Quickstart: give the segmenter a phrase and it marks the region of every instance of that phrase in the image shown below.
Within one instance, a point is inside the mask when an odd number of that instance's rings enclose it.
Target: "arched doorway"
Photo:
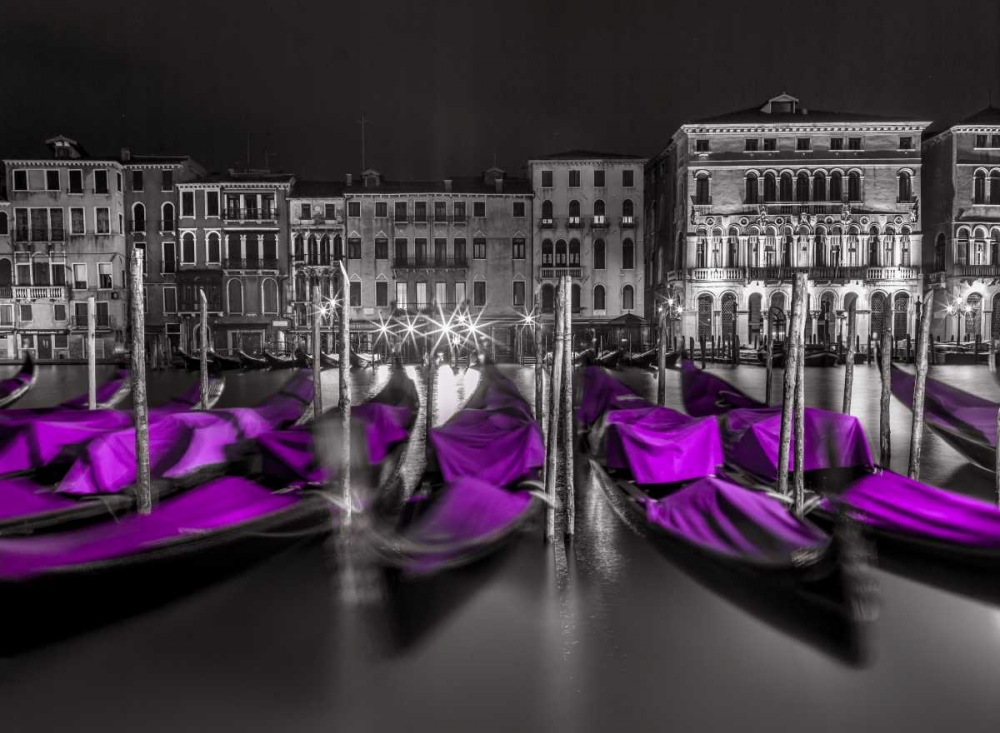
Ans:
[[[769,316],[772,336],[779,341],[784,341],[786,334],[786,325],[787,321],[785,309],[786,298],[784,292],[777,292],[772,295]]]
[[[894,298],[893,331],[895,341],[905,339],[908,334],[908,321],[909,295],[906,293],[897,293]]]
[[[698,317],[697,335],[700,340],[703,337],[707,339],[712,338],[712,316],[713,298],[710,294],[704,293],[699,296],[697,301]]]
[[[993,296],[992,303],[991,339],[995,340],[1000,339],[1000,293],[998,293]]]
[[[832,292],[827,291],[822,294],[820,304],[820,308],[818,334],[820,341],[825,344],[829,344],[833,340],[835,315],[834,304],[835,298]]]
[[[759,339],[761,332],[761,315],[762,295],[759,293],[752,293],[748,300],[748,318],[749,322],[748,337],[748,342],[753,342]]]
[[[981,335],[981,320],[982,298],[981,294],[977,293],[971,293],[967,298],[966,303],[967,307],[965,318],[965,331],[964,340],[969,341],[974,340]]]
[[[737,314],[737,299],[734,293],[726,293],[722,296],[721,303],[721,322],[722,338],[724,342],[728,342],[732,341]]]
[[[876,292],[871,297],[871,328],[870,330],[872,338],[879,342],[886,324],[885,314],[886,306],[886,297],[884,293]]]

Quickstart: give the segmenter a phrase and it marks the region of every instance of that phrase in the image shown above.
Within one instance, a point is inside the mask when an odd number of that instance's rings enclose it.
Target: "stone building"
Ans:
[[[908,118],[810,110],[789,94],[781,94],[758,106],[682,125],[666,148],[648,163],[645,215],[651,229],[650,290],[655,299],[647,314],[666,306],[675,336],[731,339],[734,326],[741,343],[758,342],[766,329],[766,315],[774,307],[778,328],[789,305],[793,273],[804,268],[809,276],[807,340],[830,343],[846,336],[846,312],[853,301],[858,314],[858,332],[862,344],[891,326],[897,341],[914,334],[914,319],[921,292],[922,221],[918,195],[921,189],[921,134],[929,123]]]
[[[591,331],[594,338],[606,345],[620,341],[640,343],[643,339],[645,285],[644,226],[642,215],[645,159],[636,156],[588,151],[569,151],[529,160],[529,169],[536,203],[532,231],[536,278],[543,281],[541,311],[552,312],[555,279],[564,274],[571,275],[574,331]]]
[[[936,336],[946,340],[973,340],[977,337],[1000,339],[1000,109],[991,107],[927,136],[922,146],[925,171],[922,186],[924,225],[924,257],[930,281],[946,286],[939,295],[932,327]]]
[[[3,158],[2,197],[8,202],[0,210],[0,244],[0,357],[17,358],[25,350],[42,359],[84,358],[88,297],[96,297],[97,358],[110,357],[124,348],[126,321],[126,276],[125,215],[122,166],[115,156],[92,156],[75,140],[59,135],[45,141],[45,148]]]

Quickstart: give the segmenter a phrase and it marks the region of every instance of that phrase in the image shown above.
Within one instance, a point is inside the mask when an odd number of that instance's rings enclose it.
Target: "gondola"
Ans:
[[[305,368],[309,368],[310,364],[308,361],[304,350],[300,347],[295,350],[292,356],[294,366],[301,369]]]
[[[226,356],[219,354],[214,350],[210,350],[210,355],[216,366],[217,371],[232,371],[241,369],[242,363],[239,357]]]
[[[283,357],[275,355],[266,350],[265,349],[263,356],[271,369],[287,369],[296,367],[296,359],[293,357]]]
[[[242,369],[246,371],[267,369],[269,365],[267,358],[251,356],[241,349],[238,352],[239,361]]]
[[[533,519],[544,502],[536,480],[545,458],[541,432],[517,387],[490,362],[482,366],[481,382],[465,407],[443,425],[431,430],[429,466],[424,486],[404,504],[393,527],[384,522],[379,530],[381,540],[377,545],[382,561],[394,582],[425,577],[444,570],[471,564],[499,550]]]
[[[132,385],[129,371],[120,367],[111,378],[97,386],[95,393],[95,403],[97,409],[113,409],[128,397],[131,392]],[[84,393],[60,404],[56,409],[75,409],[84,410],[89,409],[89,393]]]
[[[0,408],[5,408],[13,404],[27,393],[34,385],[37,379],[37,372],[35,363],[30,353],[27,353],[21,368],[13,377],[0,381]]]
[[[658,349],[654,348],[646,351],[640,354],[629,353],[624,355],[621,360],[622,366],[627,366],[639,368],[646,368],[658,365]]]
[[[832,367],[842,362],[842,358],[824,344],[806,344],[803,358],[804,366],[811,367]],[[783,342],[779,342],[774,345],[772,352],[772,367],[780,369],[785,367],[785,351]],[[758,360],[762,364],[766,363],[766,348],[762,348],[757,351]]]
[[[324,352],[320,352],[321,367],[324,369],[337,368],[339,367],[339,357]],[[313,356],[307,353],[303,352],[303,357],[307,368],[313,368]]]
[[[843,532],[831,537],[811,522],[794,516],[777,498],[736,485],[717,473],[724,457],[718,428],[713,418],[692,418],[665,407],[655,407],[600,370],[591,368],[584,375],[582,404],[577,416],[586,434],[592,469],[613,507],[631,527],[639,527],[673,551],[689,553],[737,573],[751,575],[754,582],[789,591],[836,618],[851,623],[869,620],[873,613],[866,582],[859,570],[842,560],[858,555],[857,548],[844,548]]]
[[[371,358],[367,355],[363,355],[351,350],[349,355],[350,361],[350,367],[353,369],[360,369],[369,367],[372,362]]]
[[[177,351],[183,360],[186,371],[200,371],[200,364],[201,366],[200,356],[190,354],[184,349],[178,348]],[[217,373],[219,370],[211,353],[207,355],[207,365],[210,373]]]
[[[597,366],[612,369],[617,368],[624,354],[623,349],[614,349],[602,353],[594,359],[593,364]]]

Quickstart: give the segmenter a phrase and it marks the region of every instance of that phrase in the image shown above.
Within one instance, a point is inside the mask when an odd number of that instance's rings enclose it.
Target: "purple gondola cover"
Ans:
[[[114,397],[125,385],[130,379],[130,374],[128,370],[124,369],[118,369],[114,377],[98,386],[96,392],[96,403],[99,405],[106,403]],[[85,393],[84,394],[71,399],[65,402],[61,403],[60,407],[68,409],[73,409],[86,410],[89,406],[89,395]]]
[[[696,367],[692,361],[684,360],[682,364],[682,392],[686,412],[693,416],[698,417],[721,414],[733,409],[766,407],[763,403],[742,392],[724,380]]]
[[[585,369],[583,374],[581,403],[577,413],[579,420],[584,427],[591,427],[606,411],[652,406],[621,382],[607,374],[602,368],[590,366]]]
[[[852,416],[816,408],[808,408],[804,410],[806,443],[804,453],[804,470],[809,471],[821,469],[859,467],[874,469],[874,463],[863,427],[858,419]],[[775,407],[758,409],[735,409],[728,412],[723,419],[723,436],[728,459],[736,465],[767,480],[776,481],[780,439],[781,409]],[[793,471],[795,440],[793,430],[790,442],[787,471]]]
[[[996,449],[996,421],[1000,405],[950,386],[928,376],[926,380],[925,395],[925,419],[929,424],[951,431],[961,432]],[[891,390],[898,399],[912,409],[912,400],[916,376],[906,373],[893,365],[891,373]]]
[[[20,473],[38,469],[50,463],[67,446],[84,443],[108,432],[131,425],[132,417],[130,413],[110,410],[88,411],[71,410],[55,412],[15,426],[3,426],[0,430],[0,470],[5,474]]]
[[[776,566],[792,564],[803,552],[820,551],[829,540],[817,527],[794,516],[781,503],[763,493],[752,491],[715,477],[708,477],[695,482],[660,500],[646,500],[646,516],[649,521],[684,541],[715,553],[762,565]]]
[[[277,494],[243,478],[226,477],[202,485],[161,503],[151,515],[129,515],[116,522],[106,522],[82,529],[22,538],[0,539],[0,579],[7,581],[26,580],[46,573],[72,569],[78,566],[124,558],[147,550],[162,549],[174,542],[188,542],[194,533],[205,533],[232,527],[285,510],[301,499],[295,493]]]
[[[859,520],[874,527],[890,532],[922,539],[984,549],[1000,549],[1000,509],[986,502],[930,486],[889,471],[866,476],[853,483],[836,497]],[[832,500],[828,499],[824,503],[828,509],[832,507]]]

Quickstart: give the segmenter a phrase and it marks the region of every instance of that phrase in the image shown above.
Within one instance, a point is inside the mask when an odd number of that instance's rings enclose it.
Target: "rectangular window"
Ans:
[[[347,241],[348,245],[348,254],[347,252],[348,259],[361,259],[362,243],[360,237],[349,237]]]
[[[406,309],[408,306],[408,282],[396,282],[396,308],[401,309]]]
[[[634,187],[634,171],[631,169],[626,169],[622,171],[622,183],[623,187],[630,188]]]
[[[485,202],[481,201],[473,202],[473,216],[479,218],[484,218],[486,214],[485,208],[486,210]]]
[[[388,283],[385,281],[376,281],[376,307],[384,307],[388,305]]]
[[[835,151],[839,151],[843,150],[843,138],[839,137],[835,137],[830,139],[830,150]]]
[[[110,234],[110,210],[106,207],[99,207],[95,209],[95,230],[97,234]]]
[[[173,170],[162,170],[161,187],[161,191],[173,191]]]
[[[796,138],[796,151],[809,151],[811,148],[811,142],[810,138]]]
[[[220,199],[218,191],[206,191],[205,195],[206,199],[206,217],[218,217],[220,212]]]
[[[455,202],[453,207],[454,219],[457,222],[462,222],[466,221],[466,202]]]
[[[454,252],[455,264],[458,266],[466,266],[466,238],[456,238],[454,241]]]
[[[82,208],[75,207],[70,209],[71,218],[70,227],[70,234],[85,234],[85,222],[84,209]]]
[[[695,142],[695,152],[700,153],[705,153],[709,152],[709,139],[697,139]]]
[[[356,201],[349,201],[348,204],[348,216],[350,217],[359,218],[361,214],[360,202]]]
[[[33,262],[33,285],[46,286],[50,284],[50,266],[48,261],[37,257]]]
[[[326,203],[328,204],[324,204],[324,218],[329,221],[333,221],[336,220],[336,208],[335,204]]]
[[[421,267],[426,266],[427,262],[427,238],[415,238],[415,262],[416,266]]]
[[[351,281],[349,285],[349,305],[353,307],[361,307],[361,281]]]
[[[60,262],[52,264],[52,284],[56,286],[65,286],[66,282],[66,266]]]
[[[553,171],[549,170],[542,170],[541,173],[541,187],[545,188],[549,188],[553,187]]]
[[[78,326],[81,327],[86,327],[88,320],[88,306],[87,302],[76,302],[73,304],[74,310],[74,317]]]
[[[176,246],[175,242],[165,242],[162,243],[163,252],[162,261],[162,273],[175,273],[177,268],[176,257]]]
[[[110,312],[109,303],[105,301],[98,301],[96,304],[96,317],[97,327],[101,327],[106,328],[110,326]]]
[[[300,206],[300,219],[304,220],[312,218],[311,204],[307,203],[302,203]]]
[[[384,260],[388,259],[388,239],[385,237],[377,237],[375,240],[375,260]]]
[[[515,307],[523,307],[525,304],[525,281],[513,281],[512,304]]]
[[[48,209],[30,209],[31,215],[31,241],[48,241]]]
[[[525,202],[521,201],[515,201],[513,204],[513,216],[516,218],[525,218]]]
[[[97,194],[108,194],[108,172],[103,169],[98,169],[93,172],[94,188],[94,192]]]
[[[447,239],[443,238],[434,238],[434,261],[436,266],[445,266],[447,263]]]
[[[394,206],[394,220],[397,222],[405,222],[407,219],[407,202],[396,202]]]
[[[594,187],[605,187],[605,170],[594,170],[594,181],[593,183]]]
[[[486,259],[486,239],[484,238],[478,237],[473,239],[473,259]]]
[[[181,217],[195,217],[194,193],[193,191],[184,191],[181,195]]]
[[[14,310],[12,304],[0,304],[0,326],[14,326],[14,320],[13,316]]]
[[[15,231],[14,233],[15,241],[27,241],[30,235],[29,228],[29,209],[19,208],[15,210]]]
[[[447,292],[447,282],[443,281],[437,281],[435,284],[435,303],[442,306],[448,303]]]
[[[175,287],[163,287],[163,314],[172,314],[177,312],[177,292]]]
[[[581,183],[581,172],[578,170],[570,170],[568,177],[568,183],[569,187],[574,188],[580,187]]]
[[[991,148],[1000,148],[1000,134],[993,134],[991,137]]]
[[[416,288],[416,306],[419,308],[427,308],[427,283],[422,281],[415,282]]]
[[[53,191],[60,191],[60,176],[58,170],[46,170],[46,190]]]
[[[112,264],[109,262],[98,262],[99,278],[99,289],[112,289],[113,285],[112,274]]]
[[[474,281],[474,292],[473,305],[476,306],[481,307],[486,305],[486,282],[481,280]]]
[[[31,277],[32,277],[31,265],[28,263],[20,263],[16,265],[17,274],[17,285],[31,285],[32,283]]]
[[[907,136],[905,137],[899,137],[899,150],[912,150],[913,146],[912,137]]]
[[[142,170],[134,170],[132,173],[132,190],[135,192],[140,192],[144,191],[144,175]]]
[[[525,252],[526,246],[524,237],[514,237],[512,240],[512,259],[525,259]]]
[[[31,322],[33,319],[32,306],[29,304],[21,304],[20,307],[20,320],[23,322]]]
[[[408,255],[408,240],[404,238],[397,238],[394,242],[394,246],[395,250],[394,255],[396,266],[406,266]]]
[[[375,218],[388,218],[388,206],[387,202],[383,201],[376,201],[375,204]],[[418,210],[419,212],[419,204],[417,204]]]
[[[87,272],[87,265],[84,263],[74,263],[72,267],[73,271],[73,288],[77,290],[87,289],[88,285]]]
[[[180,260],[181,264],[196,264],[195,253],[195,243],[193,234],[187,233],[182,236],[181,255]]]
[[[63,214],[63,210],[59,208],[49,209],[49,213],[51,233],[50,234],[52,241],[65,241],[65,234]]]
[[[61,322],[65,322],[67,319],[67,310],[65,304],[55,304],[53,307],[53,317],[54,321]]]
[[[446,221],[447,219],[446,202],[439,201],[434,203],[434,220],[440,222]]]
[[[68,172],[69,184],[69,193],[74,194],[83,194],[83,174],[81,170],[71,170]]]
[[[983,148],[987,147],[988,136],[984,134],[977,134],[975,137],[975,148]]]
[[[13,173],[13,187],[15,191],[28,191],[28,180],[27,171],[23,170],[15,170]]]
[[[116,172],[116,191],[121,193],[122,189],[122,175],[120,172]]]
[[[858,137],[852,137],[848,139],[848,144],[849,150],[862,150],[862,138]]]
[[[466,282],[462,281],[455,281],[454,286],[455,300],[456,304],[467,304]]]
[[[776,138],[763,138],[763,151],[777,151],[777,142]]]
[[[745,141],[745,151],[752,152],[756,152],[758,149],[759,140],[755,138],[746,138]]]

